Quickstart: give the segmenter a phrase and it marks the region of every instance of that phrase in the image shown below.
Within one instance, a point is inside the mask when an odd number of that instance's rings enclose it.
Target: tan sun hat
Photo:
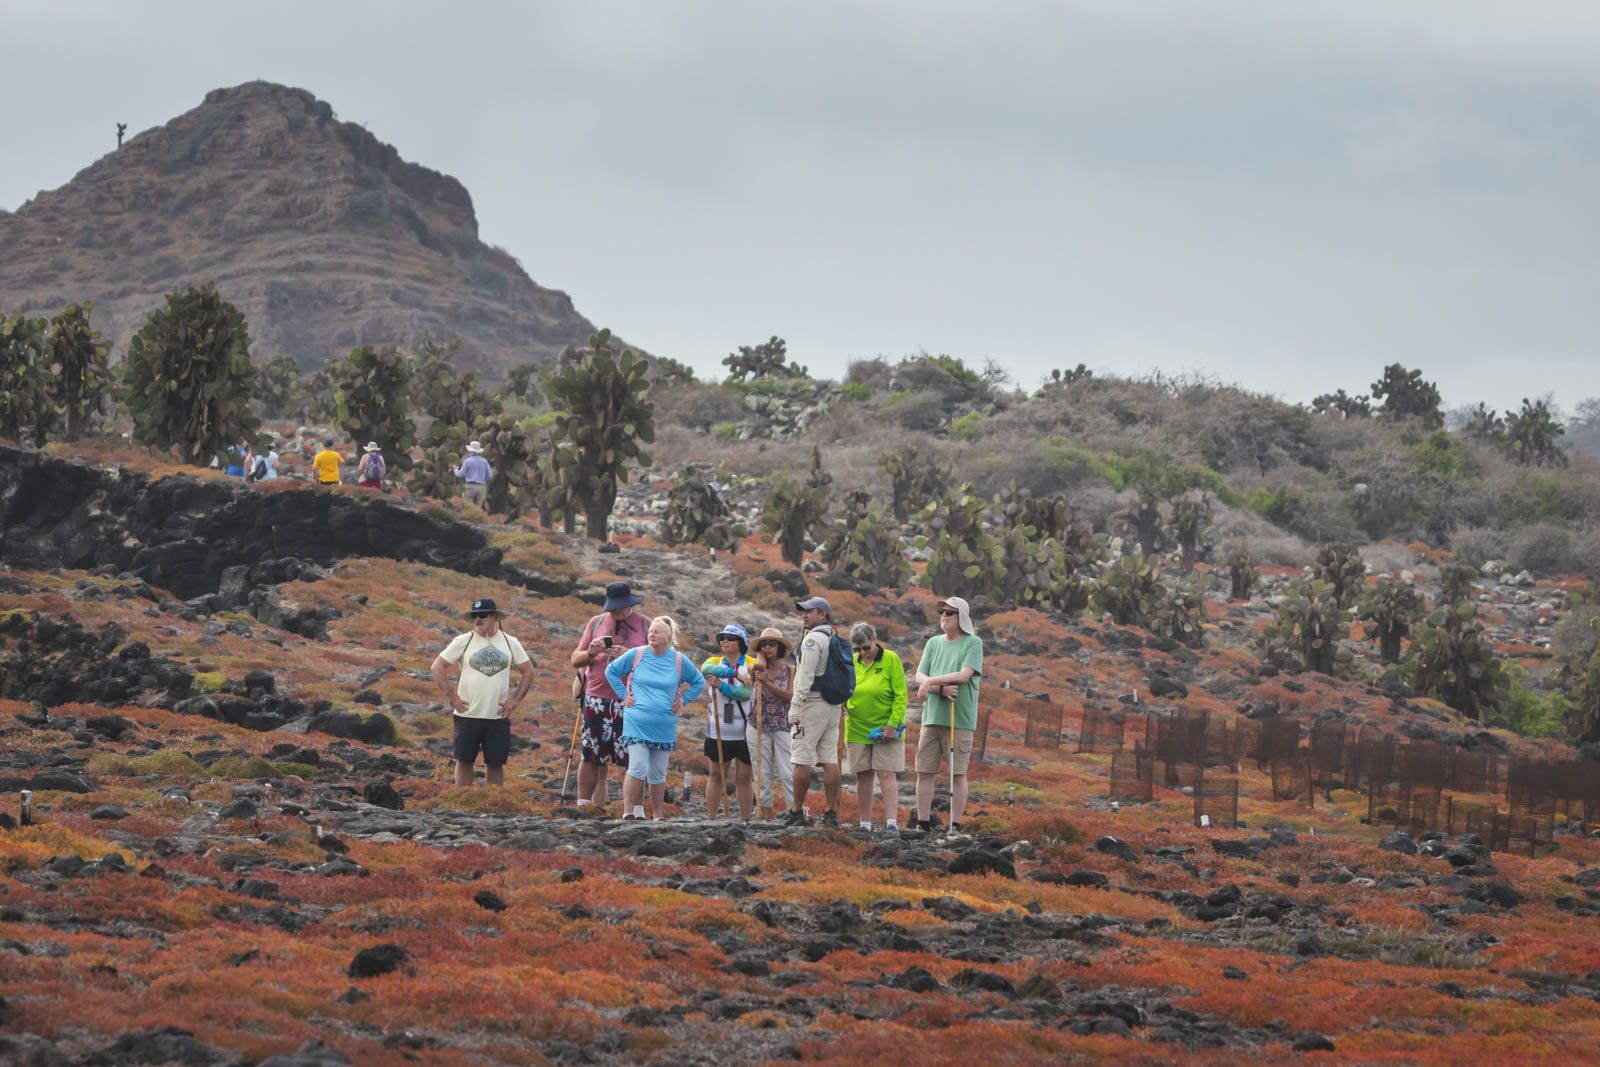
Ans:
[[[783,634],[780,630],[774,627],[767,627],[761,631],[752,643],[752,648],[758,648],[765,642],[771,641],[780,644],[780,657],[787,657],[792,653],[793,645]]]
[[[957,611],[960,628],[965,634],[976,635],[971,621],[969,604],[965,599],[958,597],[949,597],[938,601],[937,607],[941,609],[949,608]]]
[[[480,454],[485,450],[478,440],[473,440],[467,444],[466,449],[469,453],[476,454]]]
[[[373,452],[380,451],[380,446],[375,441],[371,441],[364,447],[364,451],[369,453]]]

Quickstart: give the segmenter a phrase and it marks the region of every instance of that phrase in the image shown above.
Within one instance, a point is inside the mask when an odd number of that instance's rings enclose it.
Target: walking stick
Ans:
[[[755,712],[755,725],[754,786],[754,813],[756,820],[760,819],[763,795],[763,785],[761,777],[761,761],[763,738],[764,691],[762,687],[762,676],[765,668],[758,662],[752,666],[752,681],[756,688],[752,701]],[[750,720],[746,719],[746,734],[748,739],[750,732]]]
[[[583,707],[583,700],[581,696],[577,702],[577,711],[575,715],[573,730],[566,767],[564,774],[560,798],[561,802],[565,804],[567,797],[567,783],[571,773],[573,757],[576,749],[580,730]]]
[[[724,806],[726,791],[724,755],[720,730],[720,714],[717,705],[716,690],[712,690],[710,701],[711,714],[716,742],[717,760],[716,779],[720,784],[717,800],[717,818],[721,817]],[[710,807],[708,802],[708,817],[710,817]]]

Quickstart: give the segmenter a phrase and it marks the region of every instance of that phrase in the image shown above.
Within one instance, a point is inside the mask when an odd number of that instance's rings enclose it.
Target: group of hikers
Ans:
[[[577,805],[603,813],[609,801],[609,767],[623,766],[622,818],[663,820],[667,772],[686,708],[705,708],[706,815],[721,816],[731,781],[739,820],[773,820],[781,796],[786,826],[805,826],[815,767],[821,766],[825,825],[840,824],[841,760],[856,778],[858,821],[863,830],[874,830],[875,794],[882,800],[884,833],[899,837],[899,776],[906,770],[906,715],[912,687],[923,707],[914,756],[915,806],[910,829],[932,831],[934,790],[942,767],[950,773],[950,835],[960,835],[983,664],[983,647],[962,597],[938,601],[939,632],[927,640],[910,680],[898,654],[885,646],[871,623],[856,622],[843,637],[825,597],[796,600],[801,636],[796,645],[777,627],[763,628],[752,641],[745,626],[729,622],[714,635],[718,651],[697,666],[682,650],[680,625],[670,616],[647,617],[638,610],[644,599],[622,580],[608,585],[602,610],[587,622],[570,657],[576,706],[567,765],[578,755]],[[521,706],[534,680],[534,666],[522,644],[502,628],[504,614],[491,599],[478,599],[466,613],[473,628],[453,639],[432,663],[433,678],[454,712],[453,756],[456,785],[471,785],[480,754],[489,785],[502,785],[511,746],[510,718]]]
[[[268,481],[279,479],[280,452],[276,442],[269,439],[259,453],[246,436],[211,463],[213,467],[219,467],[229,476],[244,478],[247,482]],[[492,466],[483,454],[485,450],[478,440],[467,443],[465,457],[453,470],[455,477],[463,483],[463,499],[482,508],[487,502],[488,486],[493,476]],[[357,462],[355,474],[357,486],[381,490],[388,470],[380,444],[370,440],[364,447]],[[325,438],[322,448],[311,457],[311,468],[315,481],[323,487],[341,484],[344,458],[335,448],[335,438]]]

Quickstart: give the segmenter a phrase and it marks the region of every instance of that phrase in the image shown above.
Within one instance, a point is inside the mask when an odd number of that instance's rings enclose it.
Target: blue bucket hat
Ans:
[[[748,633],[742,626],[736,623],[732,623],[722,628],[717,634],[715,639],[719,641],[725,637],[731,637],[739,642],[742,653],[748,653]]]

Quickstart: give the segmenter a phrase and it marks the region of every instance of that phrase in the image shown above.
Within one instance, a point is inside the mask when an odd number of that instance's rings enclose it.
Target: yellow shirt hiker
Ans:
[[[340,480],[340,467],[342,460],[340,454],[333,450],[333,441],[329,440],[323,450],[318,452],[312,460],[312,465],[319,483],[326,485],[338,484]]]

